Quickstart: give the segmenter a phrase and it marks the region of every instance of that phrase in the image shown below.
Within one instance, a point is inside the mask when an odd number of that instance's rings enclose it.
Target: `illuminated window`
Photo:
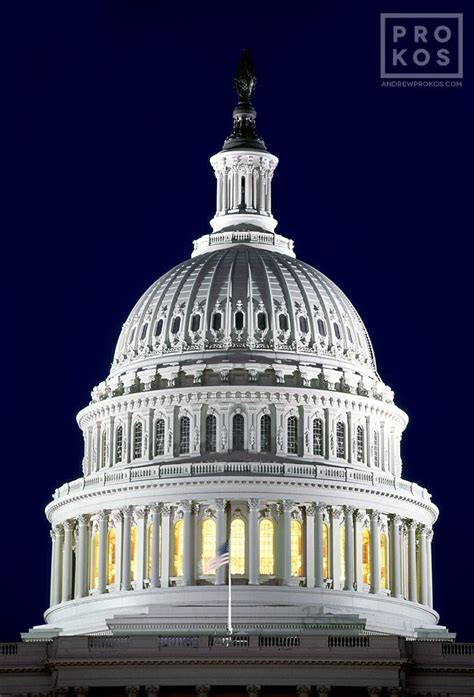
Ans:
[[[259,572],[263,575],[274,575],[274,524],[269,518],[263,518],[260,523],[259,528],[260,537],[259,542]]]
[[[333,325],[336,338],[339,340],[341,339],[341,335],[340,328],[338,324],[339,323],[334,322]]]
[[[230,531],[230,568],[232,574],[245,574],[245,545],[246,547],[245,522],[240,518],[234,518],[232,521]]]
[[[171,333],[174,334],[178,334],[180,330],[181,320],[181,316],[176,316],[178,317],[174,317],[172,322],[171,329]]]
[[[104,467],[106,466],[107,454],[107,442],[106,431],[102,432],[101,441],[101,466]]]
[[[161,335],[163,327],[163,318],[159,319],[155,326],[155,337],[159,337]]]
[[[285,332],[288,331],[288,316],[284,314],[280,314],[279,317],[279,326],[280,330]]]
[[[302,568],[302,524],[297,520],[292,518],[290,527],[291,553],[291,576],[302,576],[303,571]]]
[[[154,455],[159,456],[164,454],[165,440],[165,420],[161,418],[156,420],[155,425]]]
[[[151,523],[148,528],[147,551],[148,554],[147,559],[147,565],[148,577],[150,580],[151,575],[153,556],[154,551],[153,548],[153,524]],[[160,560],[161,546],[161,534],[162,530],[160,525],[158,531],[158,538],[159,536],[158,545],[159,550],[158,555],[158,560]],[[160,574],[160,567],[158,570]]]
[[[388,571],[387,544],[387,536],[385,532],[380,533],[380,560],[381,582],[381,587],[387,590],[388,586]]]
[[[296,416],[289,416],[287,423],[287,449],[288,453],[297,454],[298,452],[298,422]]]
[[[235,451],[240,451],[244,450],[244,416],[241,414],[235,414],[233,418],[232,425],[232,449]]]
[[[215,415],[209,414],[206,418],[205,445],[206,452],[216,452],[217,446],[217,420]]]
[[[338,422],[336,426],[336,444],[337,448],[336,453],[337,457],[343,458],[345,457],[346,447],[345,424],[342,422]]]
[[[323,455],[323,422],[321,418],[317,418],[313,420],[313,454],[319,456]]]
[[[216,557],[216,523],[214,519],[210,518],[207,518],[202,521],[201,530],[201,568],[203,574],[215,574],[215,570],[211,570],[209,567],[211,561]]]
[[[370,585],[371,581],[370,562],[370,533],[368,529],[364,528],[362,532],[362,580],[364,584]]]
[[[357,428],[357,462],[365,462],[365,454],[364,429],[360,424]]]
[[[99,551],[99,535],[98,530],[92,534],[91,549],[91,565],[90,584],[90,588],[94,589],[98,587],[98,573]]]
[[[260,452],[271,452],[271,418],[269,414],[264,414],[260,420]]]
[[[141,332],[140,339],[141,340],[143,341],[146,337],[147,332],[148,328],[148,323],[144,324]]]
[[[115,583],[116,577],[116,531],[114,528],[110,528],[108,532],[107,545],[107,584],[111,584]]]
[[[379,454],[380,450],[379,439],[379,433],[378,431],[374,431],[374,438],[373,442],[374,446],[374,466],[378,467],[379,465]]]
[[[322,336],[326,336],[327,332],[326,325],[323,319],[318,319],[317,322],[319,334]]]
[[[179,423],[179,454],[185,454],[189,453],[190,449],[190,419],[186,416],[181,416]]]
[[[173,549],[174,554],[173,563],[173,576],[182,576],[183,572],[183,562],[184,540],[184,521],[180,519],[175,522],[174,526]]]
[[[309,329],[308,326],[308,322],[307,318],[301,315],[299,317],[299,324],[300,332],[304,334],[308,333]]]
[[[130,577],[131,581],[136,581],[137,559],[137,529],[136,525],[132,525],[130,533]]]
[[[323,523],[323,576],[325,579],[329,577],[329,540],[328,527],[326,523]]]
[[[192,316],[191,321],[191,326],[190,328],[192,332],[196,332],[199,330],[200,326],[201,316],[198,314],[196,314]]]
[[[259,312],[257,315],[257,325],[258,329],[262,331],[266,330],[267,326],[267,322],[266,315],[264,312]]]
[[[221,329],[222,325],[222,313],[218,312],[215,312],[212,318],[212,328],[214,331],[218,331]]]
[[[340,580],[343,584],[345,580],[345,526],[341,525],[340,528]]]
[[[133,433],[133,455],[134,459],[142,457],[142,451],[143,431],[143,427],[141,422],[136,422],[134,426]]]
[[[118,463],[122,461],[123,451],[123,427],[119,426],[116,430],[115,437],[115,462]]]
[[[244,325],[244,316],[242,312],[238,311],[237,313],[236,311],[234,318],[235,328],[237,331],[241,331],[243,329]]]

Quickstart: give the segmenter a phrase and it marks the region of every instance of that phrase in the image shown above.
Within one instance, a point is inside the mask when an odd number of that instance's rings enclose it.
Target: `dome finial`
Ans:
[[[256,75],[252,59],[251,49],[245,48],[241,55],[238,64],[235,79],[235,86],[239,99],[239,105],[244,106],[251,106],[251,101],[256,85]]]
[[[233,126],[231,134],[226,139],[223,146],[223,150],[244,149],[266,150],[265,143],[257,134],[255,121],[256,119],[256,112],[251,102],[255,90],[256,82],[256,75],[253,63],[250,49],[246,47],[240,56],[234,81],[236,90],[238,95],[238,103],[233,112]]]

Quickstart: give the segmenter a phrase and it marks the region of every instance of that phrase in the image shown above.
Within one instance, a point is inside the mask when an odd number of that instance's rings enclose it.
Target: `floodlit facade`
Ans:
[[[116,686],[130,691],[148,685],[198,685],[198,694],[208,694],[212,684],[244,686],[248,694],[258,694],[261,684],[290,686],[293,692],[324,694],[343,685],[367,687],[368,674],[359,671],[367,656],[386,667],[372,673],[373,690],[406,688],[409,656],[442,656],[444,661],[465,661],[472,669],[471,652],[453,651],[453,636],[440,626],[433,602],[431,543],[438,512],[427,490],[403,478],[401,440],[408,418],[395,404],[393,392],[380,378],[368,332],[348,297],[324,274],[296,257],[292,241],[275,232],[271,190],[278,159],[268,151],[256,131],[251,70],[241,73],[236,77],[240,100],[233,114],[233,131],[211,161],[216,177],[216,209],[210,233],[195,241],[193,255],[158,279],[137,302],[120,332],[109,376],[92,390],[92,400],[77,416],[84,438],[82,477],[58,487],[46,511],[52,529],[51,603],[45,614],[46,624],[23,635],[26,643],[3,653],[21,669],[22,660],[44,662],[45,645],[52,644],[60,665],[64,650],[76,671],[60,670],[60,687]],[[295,676],[277,660],[274,673],[260,662],[281,658],[283,650],[298,663],[302,656],[325,657],[328,667],[351,655],[351,670],[331,667],[317,677],[309,664]],[[177,674],[161,666],[158,674],[125,667],[136,651],[143,657],[159,649],[159,655],[183,667]],[[213,568],[217,550],[228,540],[229,544],[234,635],[227,635],[228,567]],[[259,679],[236,668],[212,673],[207,662],[211,653],[221,663],[231,652],[238,664],[246,656]],[[122,667],[98,674],[91,664],[114,654]],[[191,651],[202,677],[196,680],[185,657]]]

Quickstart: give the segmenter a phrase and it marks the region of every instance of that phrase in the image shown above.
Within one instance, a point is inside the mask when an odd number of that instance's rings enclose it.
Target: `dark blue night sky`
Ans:
[[[457,638],[474,640],[473,471],[471,300],[473,222],[468,175],[472,169],[472,66],[466,13],[466,77],[462,88],[381,88],[379,76],[380,11],[467,11],[468,3],[428,2],[292,2],[279,9],[274,3],[255,0],[252,15],[222,14],[222,5],[193,4],[193,16],[177,1],[170,15],[160,2],[34,3],[24,5],[17,44],[17,160],[20,165],[18,232],[9,241],[2,272],[7,284],[6,304],[14,313],[3,338],[6,360],[4,402],[10,426],[3,432],[2,501],[3,535],[2,572],[3,600],[0,640],[13,640],[41,619],[49,600],[50,549],[49,526],[42,512],[56,486],[81,475],[82,439],[74,414],[89,401],[91,388],[107,375],[120,328],[138,297],[157,277],[190,255],[193,240],[210,230],[208,223],[214,212],[215,182],[208,158],[219,150],[230,129],[234,103],[233,74],[241,49],[251,46],[258,76],[256,100],[258,130],[280,162],[274,179],[273,206],[280,233],[294,239],[297,256],[322,270],[346,292],[362,316],[372,338],[382,379],[394,389],[397,404],[409,414],[410,422],[402,442],[404,477],[429,488],[440,511],[433,544],[435,607]]]

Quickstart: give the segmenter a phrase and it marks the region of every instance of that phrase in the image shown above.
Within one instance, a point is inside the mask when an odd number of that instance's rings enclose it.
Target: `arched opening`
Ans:
[[[198,314],[196,314],[192,316],[191,321],[191,332],[196,332],[199,330],[200,326],[201,316]]]
[[[298,454],[298,421],[296,416],[289,416],[287,423],[287,452],[293,454]]]
[[[307,334],[309,330],[307,318],[300,314],[299,319],[299,328],[301,333],[303,334]]]
[[[265,331],[267,328],[267,321],[266,314],[263,312],[258,312],[257,315],[257,328],[262,331]]]
[[[206,416],[205,429],[205,448],[206,452],[216,452],[217,448],[217,420],[215,415],[211,414]]]
[[[384,590],[388,588],[388,545],[387,536],[385,532],[380,533],[380,564],[381,586]]]
[[[244,325],[244,317],[243,312],[239,311],[238,310],[235,314],[234,319],[235,328],[237,331],[241,331],[243,329]]]
[[[190,418],[186,416],[182,416],[179,421],[179,454],[188,454],[190,450]]]
[[[133,435],[133,458],[137,459],[142,457],[143,435],[143,426],[141,422],[137,422],[134,424]]]
[[[135,582],[137,574],[137,529],[136,525],[132,525],[130,533],[130,580]]]
[[[152,562],[152,557],[153,549],[152,551],[153,529],[153,525],[151,522],[148,527],[147,534],[147,576],[149,580],[151,578]]]
[[[116,532],[115,528],[110,528],[108,532],[107,543],[107,584],[109,585],[115,583],[116,577]]]
[[[154,453],[155,456],[160,456],[164,454],[165,438],[165,420],[162,418],[158,418],[155,423],[155,430]]]
[[[241,414],[234,414],[232,422],[232,449],[235,451],[244,451],[244,416]]]
[[[325,579],[329,578],[329,540],[328,525],[325,523],[323,523],[323,578]]]
[[[173,542],[173,576],[178,577],[183,575],[183,563],[184,541],[184,521],[181,518],[174,523]]]
[[[217,332],[221,329],[222,325],[222,313],[218,312],[213,313],[212,322],[212,329]]]
[[[288,316],[284,314],[279,314],[279,329],[284,332],[288,331],[289,326],[288,321]]]
[[[271,417],[267,414],[263,414],[260,420],[260,452],[271,452]]]
[[[313,421],[313,454],[319,456],[323,456],[323,422],[321,418],[315,418]]]
[[[245,574],[245,561],[246,539],[245,522],[240,518],[234,518],[231,523],[230,532],[230,569],[232,574]]]
[[[345,581],[345,526],[341,524],[340,529],[340,581],[342,585]]]
[[[99,555],[99,532],[95,531],[92,535],[91,546],[91,562],[90,585],[90,589],[96,589],[98,586],[98,577]]]
[[[364,584],[370,585],[371,581],[370,562],[370,531],[365,527],[362,532],[362,580]]]
[[[215,569],[211,567],[211,562],[216,558],[216,523],[214,519],[210,518],[207,518],[202,521],[201,528],[201,568],[203,574],[215,574]]]
[[[302,527],[301,522],[292,518],[290,528],[291,565],[291,576],[302,576],[303,570],[302,547]]]
[[[263,575],[274,575],[274,523],[268,518],[264,518],[260,521],[259,530],[259,573]]]

